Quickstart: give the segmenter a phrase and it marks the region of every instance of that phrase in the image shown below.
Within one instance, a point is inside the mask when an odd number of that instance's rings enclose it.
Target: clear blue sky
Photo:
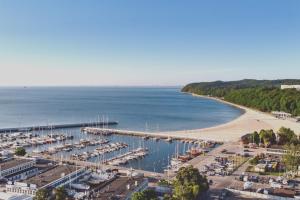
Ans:
[[[280,78],[300,78],[300,0],[248,0],[204,1],[150,0],[121,1],[107,0],[1,0],[0,5],[0,66],[1,72],[0,85],[182,85],[189,82],[219,80],[235,80],[245,78],[269,79]]]

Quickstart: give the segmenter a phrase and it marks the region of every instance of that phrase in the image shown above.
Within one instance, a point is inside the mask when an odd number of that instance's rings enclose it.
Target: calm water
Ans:
[[[208,127],[230,121],[239,116],[241,111],[233,107],[211,100],[194,97],[190,95],[180,93],[180,88],[138,88],[84,87],[53,87],[47,88],[35,87],[31,88],[0,88],[0,128],[9,127],[15,127],[31,125],[42,125],[94,121],[105,117],[119,122],[118,128],[123,129],[156,131],[159,130],[178,130],[200,128]]]
[[[34,87],[36,88],[0,88],[0,128],[25,126],[32,125],[43,125],[82,122],[96,121],[103,118],[108,118],[119,122],[116,128],[120,129],[141,130],[156,131],[193,129],[208,127],[230,121],[241,115],[241,111],[231,106],[207,99],[199,98],[189,95],[180,93],[180,88],[114,88],[92,87],[76,87],[66,88],[62,87],[42,88]],[[113,157],[117,155],[142,146],[149,148],[149,155],[140,160],[132,161],[125,166],[157,172],[162,172],[168,164],[168,159],[175,155],[175,148],[178,147],[180,153],[184,153],[189,148],[191,144],[186,144],[176,141],[169,143],[163,140],[155,141],[150,139],[145,141],[138,137],[115,135],[105,137],[111,142],[123,142],[128,143],[129,147],[118,152],[109,153],[105,155],[105,159]],[[73,141],[66,141],[69,143],[74,143],[82,138],[98,138],[101,136],[83,135],[78,127],[72,129],[54,130],[54,133],[60,133],[71,134],[75,137]],[[63,156],[67,157],[74,153],[91,152],[98,146],[91,146],[83,149],[75,149],[70,152],[64,152]],[[39,150],[47,149],[51,145],[38,146]],[[93,158],[89,161],[98,162],[100,158]],[[44,131],[37,134],[49,134],[49,131]],[[27,151],[32,151],[34,148],[27,148]],[[56,156],[60,156],[59,152]]]
[[[126,148],[99,156],[90,158],[88,161],[95,162],[100,162],[107,159],[114,157],[120,154],[123,154],[131,150],[141,147],[147,148],[149,154],[142,159],[137,160],[133,160],[123,166],[136,169],[141,169],[149,171],[158,172],[163,172],[166,167],[169,163],[169,161],[175,154],[175,150],[178,149],[178,154],[183,154],[191,147],[196,145],[192,144],[184,143],[175,140],[171,143],[161,140],[156,141],[151,139],[145,141],[143,138],[139,137],[120,135],[113,135],[107,136],[100,137],[109,140],[111,143],[122,142],[130,145]],[[52,144],[48,144],[36,147],[30,147],[26,148],[29,153],[34,149],[42,150],[46,150],[50,147],[52,147],[66,143],[74,143],[82,138],[93,139],[91,138],[99,139],[100,136],[82,134],[78,128],[74,128],[70,129],[64,129],[64,133],[69,135],[72,134],[75,138],[72,140],[68,140],[64,142]],[[93,152],[96,148],[102,146],[100,145],[96,146],[88,146],[82,149],[78,149],[74,148],[71,152],[59,152],[53,155],[51,155],[59,159],[63,154],[63,157],[69,157],[73,154],[80,154],[84,152]],[[35,132],[40,135],[46,135],[51,134],[51,131]],[[61,133],[61,131],[53,131],[53,133]]]

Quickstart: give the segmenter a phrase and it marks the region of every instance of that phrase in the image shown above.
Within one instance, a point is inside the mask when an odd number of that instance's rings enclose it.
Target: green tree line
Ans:
[[[190,84],[184,87],[181,91],[203,95],[207,95],[215,97],[224,98],[224,100],[241,105],[259,110],[265,112],[278,111],[282,111],[290,113],[295,116],[300,115],[300,92],[295,89],[288,89],[280,90],[280,84],[285,84],[289,83],[294,84],[300,84],[300,80],[286,80],[268,81],[246,80],[241,81],[223,82],[219,81],[215,82],[199,83]]]
[[[258,145],[261,143],[268,147],[268,146],[273,145],[282,145],[280,146],[288,145],[296,145],[300,144],[300,139],[298,135],[296,135],[294,131],[289,128],[281,127],[276,134],[272,129],[268,130],[263,129],[258,132],[256,132],[242,136],[241,139],[244,144],[252,143],[256,143]]]

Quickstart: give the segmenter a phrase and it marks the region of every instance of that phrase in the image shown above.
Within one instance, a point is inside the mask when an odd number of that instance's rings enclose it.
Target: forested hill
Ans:
[[[281,90],[279,86],[285,84],[290,85],[295,84],[300,85],[300,79],[293,79],[271,80],[262,80],[244,79],[246,80],[222,82],[224,81],[206,82],[195,83],[189,84],[182,88],[183,92],[193,93],[201,95],[207,95],[224,98],[227,101],[238,104],[257,109],[267,112],[274,111],[283,111],[291,113],[294,115],[300,115],[300,92],[293,89],[289,89]]]

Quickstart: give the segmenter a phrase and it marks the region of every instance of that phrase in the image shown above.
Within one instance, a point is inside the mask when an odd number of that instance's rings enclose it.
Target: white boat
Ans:
[[[85,184],[73,183],[75,184],[71,184],[71,187],[75,189],[82,190],[89,190],[90,188],[91,187]]]
[[[83,182],[85,182],[89,180],[91,176],[90,175],[86,175],[78,181]]]
[[[94,185],[95,185],[105,182],[105,180],[97,179],[92,179],[88,181],[89,184]]]
[[[252,182],[248,182],[248,181],[244,183],[244,190],[247,190],[252,188],[253,184]]]

